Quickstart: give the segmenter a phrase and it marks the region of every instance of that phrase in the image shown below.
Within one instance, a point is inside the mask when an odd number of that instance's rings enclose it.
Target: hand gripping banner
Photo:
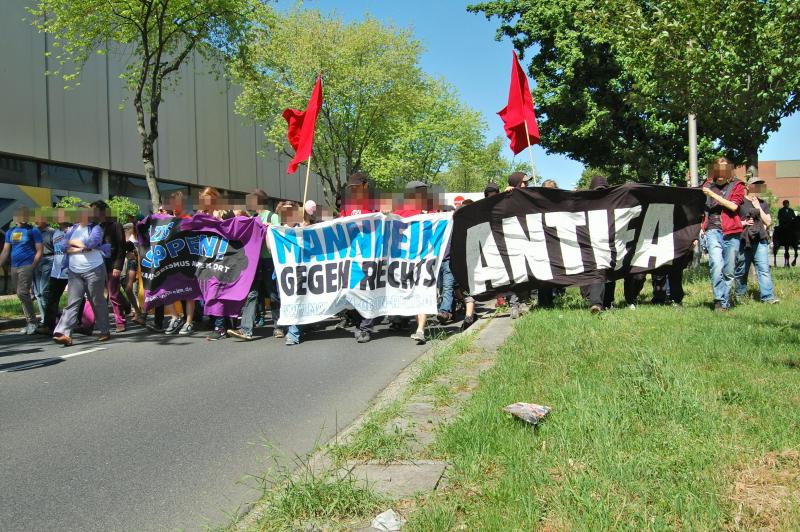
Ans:
[[[648,272],[669,264],[692,251],[692,242],[698,238],[705,200],[701,190],[641,184],[627,184],[617,187],[575,192],[548,188],[517,189],[480,200],[455,212],[453,223],[451,269],[457,282],[474,296],[509,286],[582,285],[622,278],[629,273]]]
[[[435,314],[437,310],[437,284],[440,267],[446,251],[451,229],[451,213],[425,214],[406,218],[377,213],[345,217],[307,227],[269,227],[268,238],[275,266],[275,272],[281,303],[279,325],[315,323],[351,307],[367,318],[389,315],[407,316],[420,313]]]
[[[258,218],[238,217],[222,220],[203,214],[197,214],[189,219],[160,215],[151,215],[136,226],[145,296],[145,309],[182,300],[203,299],[206,313],[216,316],[238,316],[254,280],[262,247],[265,241],[265,227]]]

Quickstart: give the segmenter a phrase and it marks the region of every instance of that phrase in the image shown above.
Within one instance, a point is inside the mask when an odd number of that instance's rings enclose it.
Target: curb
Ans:
[[[351,423],[309,454],[308,459],[308,468],[317,471],[325,468],[331,462],[327,457],[327,451],[331,444],[337,441],[346,439],[361,428],[371,413],[388,405],[400,398],[415,376],[420,365],[434,358],[437,351],[456,339],[466,334],[475,334],[476,340],[497,316],[492,316],[487,319],[479,321],[468,330],[451,335],[442,341],[429,344],[428,348],[413,361],[406,366],[386,387],[377,394],[361,414]],[[260,500],[244,506],[243,518],[229,529],[239,532],[244,532],[251,529],[262,516]]]

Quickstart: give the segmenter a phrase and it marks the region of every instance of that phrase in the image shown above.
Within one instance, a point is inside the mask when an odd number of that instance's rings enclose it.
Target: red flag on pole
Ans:
[[[540,136],[534,110],[534,106],[527,78],[519,63],[516,52],[513,52],[513,58],[511,80],[507,106],[498,113],[504,123],[504,129],[511,142],[509,146],[515,155],[529,146],[540,142]]]
[[[287,173],[294,173],[300,163],[307,160],[311,155],[314,136],[316,119],[322,103],[322,92],[321,77],[318,77],[305,112],[294,109],[284,109],[283,116],[288,124],[288,141],[297,152],[287,168]]]

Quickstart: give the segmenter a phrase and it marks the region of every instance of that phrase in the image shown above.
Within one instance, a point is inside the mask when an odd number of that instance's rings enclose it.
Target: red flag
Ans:
[[[540,136],[534,110],[534,106],[527,78],[519,63],[516,52],[513,52],[513,58],[511,79],[508,102],[507,106],[498,113],[504,123],[504,129],[511,142],[510,147],[515,156],[530,145],[540,143]],[[526,138],[526,120],[527,126],[528,138]]]
[[[288,124],[288,140],[296,152],[287,169],[288,174],[294,173],[300,163],[307,160],[311,155],[314,136],[316,119],[322,103],[322,92],[321,77],[318,77],[306,110],[301,112],[295,109],[284,109],[283,116]]]

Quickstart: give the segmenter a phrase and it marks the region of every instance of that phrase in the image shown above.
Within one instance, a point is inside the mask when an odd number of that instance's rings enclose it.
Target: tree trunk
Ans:
[[[158,189],[154,161],[154,153],[152,141],[148,138],[142,138],[142,155],[145,171],[145,177],[150,194],[152,208],[152,212],[156,213],[161,205],[161,201],[160,194]]]

